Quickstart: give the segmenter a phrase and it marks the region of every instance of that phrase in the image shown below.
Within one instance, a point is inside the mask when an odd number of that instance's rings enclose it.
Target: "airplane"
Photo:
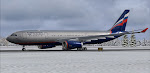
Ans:
[[[125,31],[126,26],[128,18],[129,12],[131,10],[124,10],[124,11],[117,21],[115,23],[109,30],[105,31],[67,31],[59,30],[61,31],[51,30],[28,30],[20,31],[13,33],[5,39],[12,43],[18,44],[23,46],[22,51],[26,50],[25,47],[25,46],[30,45],[37,45],[39,49],[44,49],[51,48],[55,47],[59,45],[62,45],[62,50],[67,50],[76,49],[81,51],[82,50],[87,50],[87,48],[85,47],[83,47],[83,45],[90,44],[98,44],[105,42],[110,41],[126,34],[142,33],[146,32],[148,28],[143,29],[143,30]]]

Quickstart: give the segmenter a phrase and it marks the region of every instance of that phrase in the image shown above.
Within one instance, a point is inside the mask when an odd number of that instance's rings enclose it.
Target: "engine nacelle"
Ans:
[[[82,48],[82,43],[77,41],[66,41],[62,43],[63,48],[68,49],[81,48]]]
[[[38,48],[41,49],[45,49],[55,47],[55,45],[39,45]]]

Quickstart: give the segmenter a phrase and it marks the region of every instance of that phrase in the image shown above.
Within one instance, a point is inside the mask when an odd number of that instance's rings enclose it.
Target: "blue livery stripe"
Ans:
[[[115,23],[113,26],[109,31],[111,31],[111,33],[114,33],[118,31],[125,31],[125,29],[128,17],[129,13],[130,10],[125,10],[119,18]]]
[[[129,17],[126,17],[123,19],[127,19]]]
[[[123,18],[124,18],[125,14],[126,14],[130,11],[129,10],[125,10],[123,13],[115,23],[115,24],[120,20]]]

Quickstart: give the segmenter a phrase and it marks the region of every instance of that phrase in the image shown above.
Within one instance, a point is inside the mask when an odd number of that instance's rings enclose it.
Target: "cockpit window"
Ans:
[[[13,34],[10,36],[17,36],[17,34]]]

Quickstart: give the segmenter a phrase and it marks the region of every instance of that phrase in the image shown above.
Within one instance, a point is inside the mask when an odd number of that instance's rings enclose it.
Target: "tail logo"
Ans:
[[[125,10],[118,20],[116,22],[112,28],[110,30],[111,32],[124,31],[125,31],[126,24],[128,19],[129,11],[130,10]]]

